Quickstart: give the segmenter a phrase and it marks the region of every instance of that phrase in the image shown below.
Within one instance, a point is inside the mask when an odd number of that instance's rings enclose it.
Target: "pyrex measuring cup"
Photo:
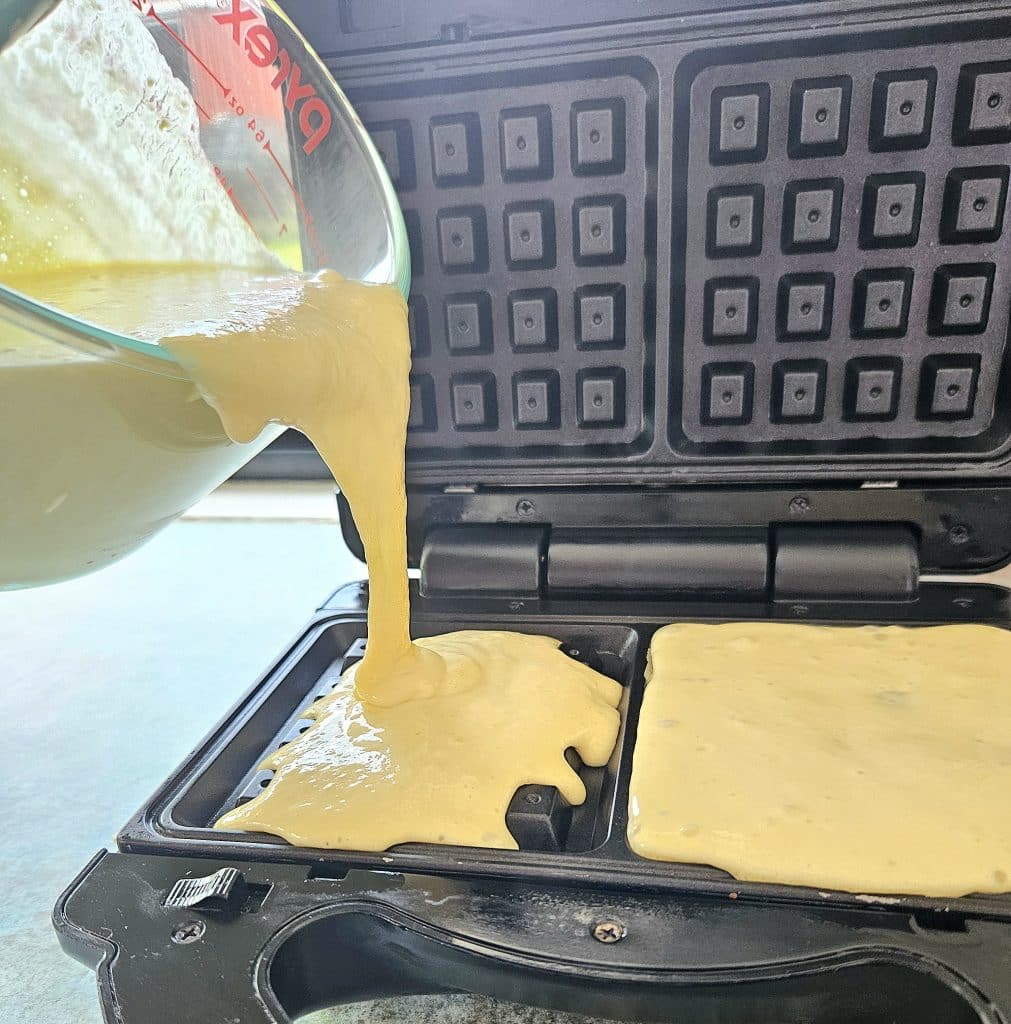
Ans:
[[[0,589],[43,584],[92,571],[130,552],[224,480],[281,432],[271,427],[249,445],[234,445],[224,434],[216,413],[200,399],[190,379],[155,338],[129,336],[80,320],[0,284]],[[267,248],[294,270],[334,269],[351,279],[396,285],[407,295],[410,269],[406,231],[385,168],[346,98],[286,16],[269,0],[131,0],[176,75],[190,90],[199,111],[201,141],[221,186]]]

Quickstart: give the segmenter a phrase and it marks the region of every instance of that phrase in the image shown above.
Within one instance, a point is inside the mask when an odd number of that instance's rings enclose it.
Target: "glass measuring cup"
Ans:
[[[0,589],[49,583],[95,570],[134,549],[229,476],[282,431],[272,426],[249,445],[235,445],[225,436],[216,413],[199,398],[190,379],[156,338],[120,333],[43,304],[0,284],[0,507]],[[310,271],[329,266],[349,278],[394,285],[407,295],[410,269],[406,232],[390,182],[377,152],[343,93],[285,15],[269,0],[131,0],[175,74],[190,90],[199,110],[201,141],[221,186],[267,248],[292,269]],[[38,410],[67,410],[42,417]]]

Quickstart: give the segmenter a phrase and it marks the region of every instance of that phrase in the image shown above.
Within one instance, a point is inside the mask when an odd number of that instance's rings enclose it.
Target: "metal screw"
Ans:
[[[516,505],[516,512],[522,516],[531,516],[535,511],[535,506],[529,499],[520,499]]]
[[[191,920],[179,925],[172,931],[171,938],[174,944],[184,945],[193,943],[201,939],[206,931],[206,926],[203,921],[195,920]]]
[[[974,599],[970,597],[956,597],[953,602],[954,605],[962,609],[967,609],[972,607],[974,603]]]
[[[960,524],[956,524],[950,528],[948,535],[949,541],[953,544],[960,545],[966,543],[969,539],[970,535],[970,531],[967,526]]]
[[[532,805],[537,805],[542,802],[542,798],[541,794],[537,793],[530,793],[526,795],[525,800],[528,803]]]
[[[593,938],[602,943],[611,944],[621,941],[626,936],[627,931],[624,925],[620,922],[616,920],[603,920],[593,925],[591,932]]]
[[[788,508],[791,513],[796,514],[800,514],[808,512],[811,507],[809,499],[802,495],[798,495],[790,500]]]

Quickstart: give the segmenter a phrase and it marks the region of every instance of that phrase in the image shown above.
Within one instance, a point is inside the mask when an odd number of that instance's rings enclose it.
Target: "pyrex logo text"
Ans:
[[[224,26],[231,26],[233,43],[243,47],[251,63],[264,69],[279,60],[279,67],[270,85],[277,90],[287,81],[284,103],[287,110],[294,113],[297,105],[301,104],[298,110],[298,124],[305,141],[302,147],[307,156],[313,152],[330,131],[332,120],[331,112],[324,101],[319,97],[311,84],[302,84],[302,67],[293,62],[287,50],[279,47],[277,38],[268,26],[257,20],[256,12],[243,8],[240,0],[231,0],[231,12],[212,15],[214,20]],[[245,27],[245,37],[243,41],[243,23],[254,20],[255,24]]]

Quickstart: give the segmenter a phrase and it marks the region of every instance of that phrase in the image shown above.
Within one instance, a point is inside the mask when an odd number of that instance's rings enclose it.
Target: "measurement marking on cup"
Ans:
[[[278,224],[280,224],[283,232],[285,226],[282,222],[262,185],[252,170],[247,165],[246,170],[247,174],[253,182]]]
[[[251,229],[253,227],[243,207],[238,198],[235,194],[233,188],[229,187],[227,190],[227,194],[231,199],[236,208]]]
[[[221,168],[215,164],[214,170],[216,177],[237,210],[252,230],[253,227],[246,212]]]
[[[310,242],[318,259],[323,262],[324,254],[316,235],[311,215],[304,205],[300,194],[275,153],[268,139],[263,146],[288,185],[304,218]]]
[[[245,44],[247,55],[256,67],[266,67],[276,59],[280,60],[280,68],[271,81],[272,88],[279,89],[283,83],[288,84],[283,106],[292,113],[301,101],[299,125],[307,140],[302,149],[309,154],[328,133],[331,125],[330,111],[311,84],[303,84],[301,79],[302,69],[292,62],[287,50],[279,47],[276,39],[265,24],[253,26],[257,29],[254,47],[253,32],[247,29]],[[251,116],[246,126],[274,163],[293,195],[305,225],[307,239],[318,263],[322,266],[326,261],[325,252],[318,238],[312,217],[305,205],[299,192],[275,151],[267,134]],[[158,23],[187,54],[199,65],[221,90],[231,109],[238,116],[245,117],[246,109],[230,87],[226,85],[203,59],[156,11],[154,4],[140,0],[131,0],[132,6]],[[246,21],[256,19],[256,14],[242,7],[241,0],[231,0],[231,13],[211,16],[220,24],[232,26],[233,42],[242,46],[240,25]],[[278,215],[265,190],[248,166],[246,170],[280,227],[279,236],[288,233],[287,225]],[[243,218],[252,227],[249,217],[220,168],[215,166],[216,176]],[[206,120],[211,121],[210,113],[194,99],[196,107]],[[267,47],[262,55],[257,47]]]
[[[168,23],[163,20],[157,13],[153,5],[149,5],[146,13],[167,31],[206,72],[222,90],[226,99],[231,92],[230,88],[224,85],[214,72],[205,62]],[[139,0],[133,0],[134,6],[141,10]]]

